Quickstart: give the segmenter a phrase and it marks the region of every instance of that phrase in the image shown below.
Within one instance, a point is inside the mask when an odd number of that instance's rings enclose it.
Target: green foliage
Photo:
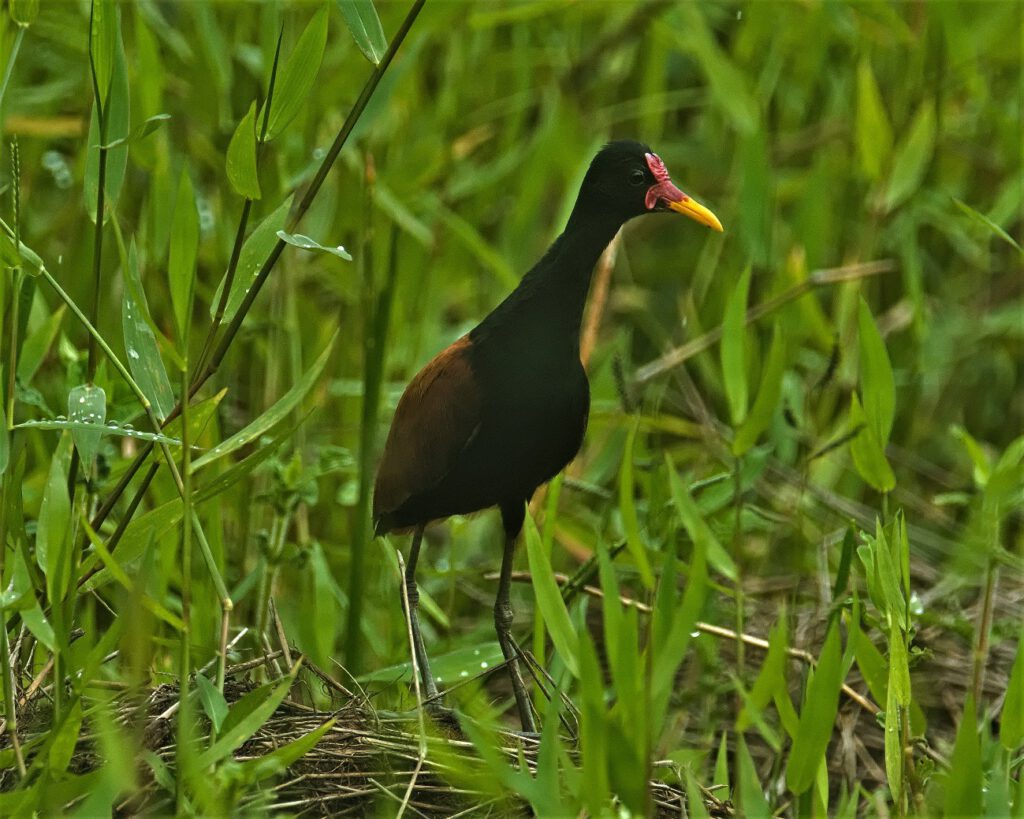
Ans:
[[[544,501],[532,504],[518,561],[533,582],[514,585],[518,637],[535,607],[534,655],[551,676],[532,689],[545,726],[533,770],[498,750],[489,723],[509,705],[490,613],[501,535],[493,514],[451,520],[419,560],[423,629],[435,673],[466,720],[476,753],[428,748],[450,777],[514,812],[523,800],[539,815],[652,814],[660,779],[700,818],[712,793],[748,815],[1020,815],[1024,671],[1020,614],[1024,453],[1021,366],[1020,12],[1016,4],[427,3],[386,74],[381,69],[407,9],[366,0],[290,4],[10,3],[0,15],[0,549],[0,675],[23,693],[37,676],[58,710],[43,734],[23,719],[25,778],[6,734],[0,744],[0,814],[110,813],[153,777],[163,813],[271,813],[275,779],[333,729],[319,718],[266,756],[236,760],[286,696],[323,709],[327,694],[293,673],[232,694],[219,676],[221,611],[230,609],[228,663],[251,661],[279,636],[347,688],[355,675],[375,709],[408,709],[411,669],[390,544],[371,538],[372,470],[400,392],[418,368],[495,306],[560,231],[593,151],[609,138],[643,138],[664,158],[679,186],[719,214],[727,233],[713,235],[668,214],[638,219],[623,230],[606,300],[588,316],[598,331],[588,364],[593,406],[583,452]],[[157,756],[115,714],[116,698],[169,681],[186,679],[181,756]],[[85,316],[96,295],[100,367],[90,371]],[[320,165],[340,130],[347,138],[334,166]],[[366,810],[395,813],[404,789]],[[177,400],[195,389],[184,430]],[[15,171],[5,144],[16,136],[21,159]],[[95,769],[78,765],[86,737]],[[346,122],[367,87],[373,97]]]

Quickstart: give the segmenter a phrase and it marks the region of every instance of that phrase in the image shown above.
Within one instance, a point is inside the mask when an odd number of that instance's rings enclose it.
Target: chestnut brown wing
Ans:
[[[392,422],[376,477],[373,504],[373,519],[379,530],[384,531],[391,527],[381,525],[381,519],[398,509],[410,498],[435,486],[452,468],[458,456],[479,428],[481,415],[481,393],[475,381],[470,360],[471,344],[468,336],[464,336],[436,356],[412,380],[401,397]]]

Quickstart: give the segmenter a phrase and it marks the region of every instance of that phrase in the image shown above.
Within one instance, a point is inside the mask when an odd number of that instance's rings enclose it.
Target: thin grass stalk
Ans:
[[[15,689],[15,679],[12,667],[7,626],[6,608],[0,608],[0,672],[3,676],[2,683],[6,727],[20,778],[26,777],[26,768],[17,730],[17,715],[14,695]],[[21,281],[23,274],[19,266],[11,277],[10,342],[8,353],[8,380],[6,398],[5,424],[0,434],[8,437],[9,453],[12,448],[15,377],[18,349],[17,344]],[[16,247],[20,245],[20,164],[16,138],[11,144],[12,172],[12,208]],[[7,541],[7,494],[11,483],[9,473],[0,474],[0,579],[5,576]],[[15,43],[20,44],[22,28]]]
[[[352,131],[365,110],[375,90],[420,12],[426,0],[416,0],[391,43],[384,57],[368,79],[360,95],[347,117],[289,224],[290,233],[309,208]],[[201,375],[194,379],[187,392],[188,399],[192,398],[217,370],[261,288],[283,250],[286,243],[279,241],[269,254],[210,361]],[[91,526],[98,530],[142,464],[151,454],[153,446],[148,442],[98,511]],[[163,423],[168,424],[180,414],[183,399],[180,399]]]
[[[359,437],[359,480],[355,524],[352,540],[348,592],[349,606],[347,616],[345,647],[346,664],[357,674],[361,666],[361,629],[366,567],[366,554],[372,534],[371,505],[373,469],[376,451],[377,431],[387,336],[397,272],[397,227],[392,226],[388,266],[385,281],[375,295],[373,243],[374,230],[373,213],[375,174],[372,157],[367,157],[364,212],[366,216],[360,255],[363,267],[365,320],[364,324],[363,391]]]
[[[190,446],[188,424],[189,409],[187,400],[182,407],[182,497],[184,508],[182,523],[181,567],[181,612],[182,628],[178,680],[179,710],[177,720],[176,806],[178,815],[184,814],[186,807],[185,775],[188,756],[191,750],[189,700],[191,628],[190,619],[192,567],[191,562],[193,510],[191,501]],[[182,390],[188,390],[188,368],[186,363],[181,372]],[[190,321],[187,317],[185,339]],[[187,344],[184,351],[187,359]]]

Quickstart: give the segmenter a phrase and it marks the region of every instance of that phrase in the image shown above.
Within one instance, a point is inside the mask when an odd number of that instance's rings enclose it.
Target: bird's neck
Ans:
[[[622,219],[603,213],[585,211],[578,202],[564,231],[554,242],[539,262],[524,276],[519,285],[479,328],[486,334],[497,325],[504,325],[512,319],[520,331],[530,329],[535,334],[554,334],[571,338],[571,344],[578,346],[582,317],[593,271],[602,253],[622,225]]]

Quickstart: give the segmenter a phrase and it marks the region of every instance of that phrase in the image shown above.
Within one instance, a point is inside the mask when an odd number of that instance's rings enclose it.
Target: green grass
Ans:
[[[341,730],[325,724],[341,688],[367,692],[378,715],[414,706],[398,569],[402,537],[373,539],[368,521],[373,470],[398,395],[421,364],[489,312],[560,231],[590,157],[610,137],[643,138],[663,157],[678,183],[722,218],[724,236],[660,215],[630,223],[619,240],[606,300],[593,303],[592,414],[582,454],[531,506],[515,587],[517,640],[534,658],[544,738],[519,759],[499,749],[494,727],[512,723],[510,690],[501,672],[477,674],[500,660],[490,619],[502,538],[495,513],[453,520],[431,532],[419,569],[422,622],[438,675],[467,719],[468,746],[380,729],[417,766],[411,779],[367,785],[363,811],[415,811],[417,778],[471,790],[496,814],[525,799],[539,815],[647,814],[685,793],[693,817],[730,803],[747,815],[1024,815],[1024,537],[1024,336],[1020,3],[427,3],[414,20],[408,5],[352,0],[324,3],[35,3],[10,0],[0,12],[0,480],[1,813],[106,812],[121,804],[180,814],[272,811],[284,772]],[[128,703],[150,694],[169,715],[162,745],[122,718]]]

